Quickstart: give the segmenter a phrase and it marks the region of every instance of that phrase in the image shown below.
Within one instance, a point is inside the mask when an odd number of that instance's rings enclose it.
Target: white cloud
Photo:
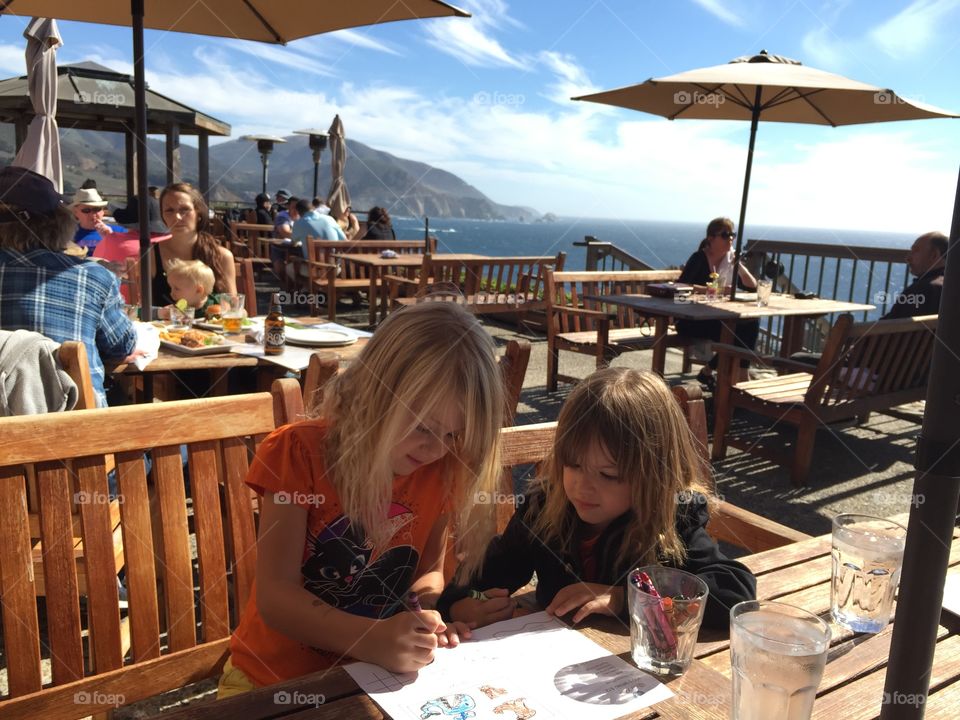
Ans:
[[[598,91],[600,88],[593,84],[590,80],[585,69],[579,65],[573,56],[553,51],[542,51],[537,58],[549,70],[555,74],[556,80],[548,86],[548,95],[553,101],[569,107],[570,97],[587,94]]]
[[[354,30],[343,30],[337,32],[329,33],[324,36],[337,40],[356,47],[378,51],[397,56],[402,54],[383,40],[373,38]]]
[[[257,42],[241,41],[230,41],[229,46],[232,50],[244,53],[264,62],[260,64],[265,71],[273,73],[273,69],[266,63],[275,63],[296,70],[321,76],[328,77],[336,75],[330,67],[290,48]],[[278,82],[287,82],[287,78],[283,76],[277,76]]]
[[[733,26],[740,27],[745,24],[742,18],[726,6],[722,0],[693,0],[693,2],[722,21]]]
[[[464,8],[471,12],[472,18],[435,19],[422,22],[428,43],[435,48],[456,58],[467,65],[481,67],[506,67],[523,68],[524,64],[521,59],[509,53],[490,33],[506,24],[516,26],[520,24],[509,16],[507,4],[501,0],[472,0],[464,3]]]
[[[869,34],[872,40],[885,52],[892,57],[898,59],[928,51],[931,45],[939,33],[955,27],[955,22],[946,22],[945,17],[960,6],[960,0],[915,0],[908,7],[871,30]]]
[[[26,74],[25,46],[21,45],[0,45],[0,71],[13,75],[20,76]]]

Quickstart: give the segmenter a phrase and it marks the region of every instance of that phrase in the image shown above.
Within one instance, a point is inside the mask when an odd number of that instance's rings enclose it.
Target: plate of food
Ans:
[[[205,313],[205,317],[194,321],[194,327],[212,331],[223,332],[224,328],[223,321],[221,314],[221,306],[218,304],[214,304],[207,307]],[[245,331],[255,326],[256,322],[245,316],[241,321],[241,330]]]
[[[323,326],[299,328],[288,326],[285,330],[286,341],[291,344],[312,347],[329,347],[344,346],[356,343],[358,339],[357,335],[343,330],[331,328],[326,330]]]
[[[203,355],[229,352],[232,343],[226,342],[220,334],[214,332],[192,328],[171,328],[160,330],[160,341],[162,346],[187,355]]]

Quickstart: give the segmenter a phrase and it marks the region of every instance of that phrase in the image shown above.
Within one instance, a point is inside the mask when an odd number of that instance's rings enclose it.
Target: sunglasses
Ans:
[[[84,214],[93,214],[97,213],[104,212],[105,208],[98,208],[86,207],[84,208],[80,208],[80,212]]]
[[[721,237],[725,239],[736,239],[736,233],[729,231],[723,231],[714,234]]]

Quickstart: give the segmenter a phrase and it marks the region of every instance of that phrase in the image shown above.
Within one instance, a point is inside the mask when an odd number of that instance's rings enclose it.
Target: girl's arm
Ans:
[[[266,625],[298,642],[345,656],[374,663],[394,672],[413,672],[432,661],[438,642],[436,632],[443,632],[444,626],[436,612],[401,612],[386,620],[374,620],[338,610],[317,598],[303,587],[301,571],[302,554],[307,530],[307,510],[292,504],[276,503],[273,494],[267,493],[263,498],[257,547],[256,592],[257,608]]]
[[[447,551],[449,517],[442,514],[437,520],[426,543],[420,563],[421,573],[413,582],[411,590],[417,593],[421,607],[425,609],[435,609],[444,587],[444,567]],[[459,644],[460,639],[470,639],[470,624],[451,620],[438,634],[439,645],[453,647]]]
[[[744,288],[750,290],[755,290],[757,287],[757,280],[742,262],[743,258],[741,258],[741,262],[739,266],[739,279]]]

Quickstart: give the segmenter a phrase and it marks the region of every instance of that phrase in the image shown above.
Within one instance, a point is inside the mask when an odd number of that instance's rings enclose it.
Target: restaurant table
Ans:
[[[833,313],[861,311],[875,309],[874,305],[817,298],[800,299],[784,294],[771,294],[768,306],[757,306],[754,294],[753,299],[732,301],[728,299],[718,302],[702,302],[687,298],[666,298],[636,294],[592,296],[587,298],[607,304],[627,306],[653,318],[655,323],[652,368],[663,376],[667,344],[661,341],[667,334],[671,320],[719,320],[722,327],[720,343],[733,344],[735,328],[738,321],[774,316],[783,316],[784,322],[779,355],[786,357],[801,349],[805,320]]]
[[[195,355],[190,355],[173,350],[161,345],[157,357],[142,370],[132,363],[106,363],[107,374],[115,376],[140,377],[146,379],[143,402],[151,402],[154,394],[147,386],[152,386],[152,379],[159,374],[170,376],[176,372],[196,370],[208,370],[211,376],[210,395],[226,395],[226,383],[229,370],[233,368],[256,367],[258,390],[269,390],[273,380],[285,376],[289,369],[259,357],[230,352]],[[342,364],[348,363],[357,357],[369,339],[361,336],[354,344],[332,347],[320,346],[309,349],[333,353],[338,356]],[[308,316],[286,319],[303,325],[320,327],[328,321],[315,317]],[[245,333],[224,335],[225,339],[234,343],[254,345],[245,341]]]
[[[220,701],[193,705],[166,716],[172,720],[224,718],[318,720],[341,718],[384,718],[383,714],[342,668],[337,667]],[[816,720],[876,720],[880,713],[893,624],[876,635],[853,633],[831,622],[832,639],[826,668],[817,693],[812,717]],[[758,577],[758,598],[791,603],[829,620],[831,561],[829,534],[740,558]],[[726,632],[702,631],[691,667],[683,676],[667,682],[675,696],[624,718],[667,718],[679,720],[729,719],[732,688],[729,643]],[[926,720],[955,720],[960,714],[960,618],[944,610],[941,618],[926,710]],[[616,619],[591,616],[576,629],[630,663],[630,630]],[[950,557],[951,573],[960,573],[960,542],[955,534]],[[890,702],[906,702],[909,698],[890,698]],[[905,524],[906,516],[894,518]]]
[[[424,255],[419,253],[398,253],[394,258],[385,258],[375,253],[335,253],[334,257],[365,267],[369,276],[368,300],[369,306],[369,324],[371,328],[377,324],[377,310],[379,306],[381,321],[386,318],[389,307],[388,290],[381,280],[386,271],[394,271],[399,268],[420,268],[423,263]],[[468,259],[481,259],[483,255],[457,253],[432,256],[439,259],[452,260],[457,258]]]

